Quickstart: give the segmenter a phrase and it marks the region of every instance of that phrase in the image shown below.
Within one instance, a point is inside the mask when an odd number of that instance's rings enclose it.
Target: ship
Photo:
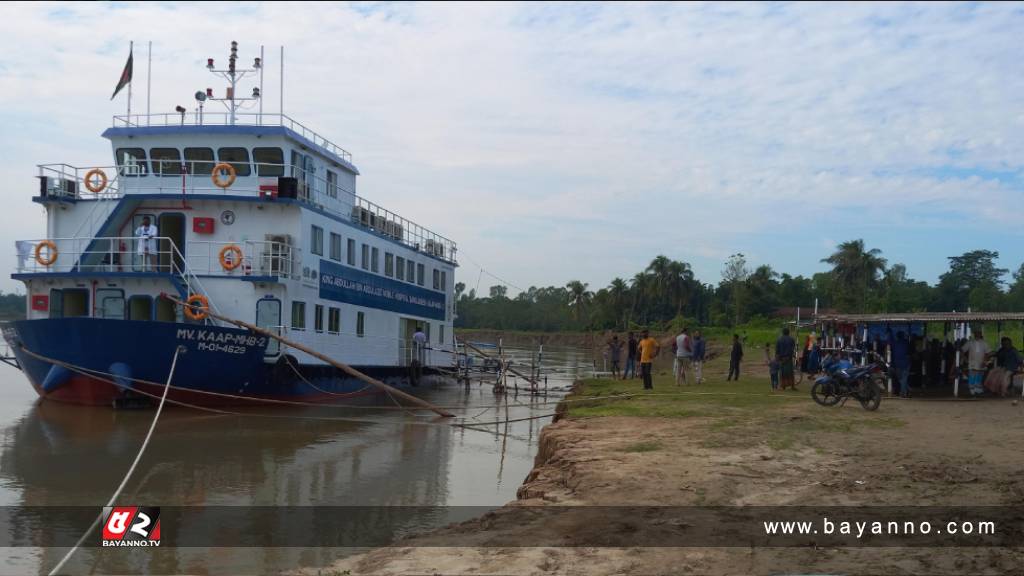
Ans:
[[[211,315],[244,321],[395,386],[412,386],[424,375],[443,374],[454,360],[454,290],[457,246],[453,241],[356,194],[358,170],[350,152],[285,114],[262,112],[263,58],[242,69],[236,42],[232,42],[227,66],[219,68],[211,57],[205,67],[228,83],[220,95],[210,88],[196,92],[194,110],[178,106],[174,112],[118,115],[101,135],[110,142],[114,160],[110,166],[38,165],[38,192],[31,199],[46,211],[46,237],[16,242],[18,264],[12,278],[25,284],[26,318],[2,325],[8,361],[21,369],[41,398],[84,405],[116,405],[160,397],[177,350],[182,350],[167,400],[201,406],[257,402],[293,404],[336,402],[377,393],[378,389],[340,373],[336,367],[268,335],[215,320]],[[245,77],[260,80],[243,98],[240,88]]]

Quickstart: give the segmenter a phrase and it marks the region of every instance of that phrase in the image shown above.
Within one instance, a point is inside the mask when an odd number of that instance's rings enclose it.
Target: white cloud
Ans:
[[[123,97],[108,103],[130,36],[136,40],[135,111],[144,110],[145,40],[154,41],[153,110],[168,111],[205,86],[222,89],[200,66],[208,55],[223,61],[229,40],[239,40],[244,58],[253,56],[260,42],[268,43],[265,107],[277,110],[277,44],[286,44],[286,111],[351,150],[362,172],[361,194],[458,241],[464,253],[515,284],[562,284],[576,276],[597,286],[640,269],[658,252],[691,261],[704,281],[716,281],[723,257],[742,250],[770,263],[780,251],[802,251],[803,274],[820,267],[821,243],[793,241],[788,235],[847,239],[886,227],[917,236],[912,243],[883,233],[868,239],[894,261],[932,260],[944,267],[944,257],[914,247],[961,215],[969,226],[1009,227],[1021,191],[1024,125],[1018,98],[1024,90],[1021,4],[513,4],[6,4],[0,24],[1,167],[10,176],[0,246],[44,233],[38,207],[30,203],[35,163],[63,161],[86,165],[105,162],[110,150],[98,136],[113,114],[123,113]],[[1015,181],[944,174],[948,170],[1018,172]],[[0,252],[0,271],[13,268],[12,249]]]

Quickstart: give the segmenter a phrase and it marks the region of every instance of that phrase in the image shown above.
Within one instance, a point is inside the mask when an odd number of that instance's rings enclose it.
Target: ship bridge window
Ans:
[[[119,168],[119,174],[122,176],[145,176],[148,172],[145,150],[141,148],[120,148],[116,150],[115,160]]]
[[[219,161],[229,163],[235,170],[237,176],[249,176],[251,173],[251,167],[249,163],[249,154],[247,148],[235,147],[228,148],[218,148],[218,157]]]
[[[184,156],[187,168],[189,174],[198,175],[211,175],[214,164],[214,154],[212,148],[184,148]]]
[[[284,163],[283,152],[281,148],[263,147],[253,148],[253,160],[256,166],[258,176],[284,176]]]
[[[150,155],[154,174],[160,176],[181,176],[181,161],[179,149],[174,148],[151,148]]]

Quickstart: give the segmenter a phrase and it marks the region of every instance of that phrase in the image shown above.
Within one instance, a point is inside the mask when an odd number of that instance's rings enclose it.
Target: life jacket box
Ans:
[[[259,197],[265,199],[273,199],[277,198],[279,191],[279,185],[278,178],[271,178],[261,177],[259,180]]]
[[[296,199],[298,190],[298,180],[293,177],[278,177],[278,196],[281,198],[285,198]]]
[[[215,229],[215,222],[213,217],[193,217],[193,232],[197,234],[213,234]]]
[[[33,295],[31,299],[31,307],[33,311],[47,311],[49,308],[49,295]]]

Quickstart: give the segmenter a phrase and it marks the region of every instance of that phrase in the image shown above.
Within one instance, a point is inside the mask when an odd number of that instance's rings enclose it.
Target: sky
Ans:
[[[511,295],[530,286],[562,285],[577,278],[597,290],[617,276],[629,278],[660,254],[690,263],[700,281],[717,283],[727,257],[742,252],[752,265],[770,264],[776,271],[807,275],[827,269],[822,260],[842,241],[860,238],[917,279],[934,283],[948,267],[947,257],[980,248],[998,250],[1002,267],[1017,270],[1024,255],[1024,3],[555,3],[283,3],[3,3],[0,21],[0,167],[7,177],[0,235],[0,291],[14,291],[15,241],[45,236],[44,210],[29,199],[37,191],[36,164],[109,165],[110,144],[99,135],[126,106],[126,93],[109,100],[133,39],[136,43],[132,112],[146,111],[146,46],[152,41],[151,109],[155,113],[192,105],[194,91],[223,84],[204,69],[207,56],[224,62],[233,39],[245,63],[265,44],[264,110],[280,109],[279,45],[285,47],[284,112],[350,151],[361,172],[358,194],[459,243],[459,280],[484,293],[493,284],[508,283]]]

